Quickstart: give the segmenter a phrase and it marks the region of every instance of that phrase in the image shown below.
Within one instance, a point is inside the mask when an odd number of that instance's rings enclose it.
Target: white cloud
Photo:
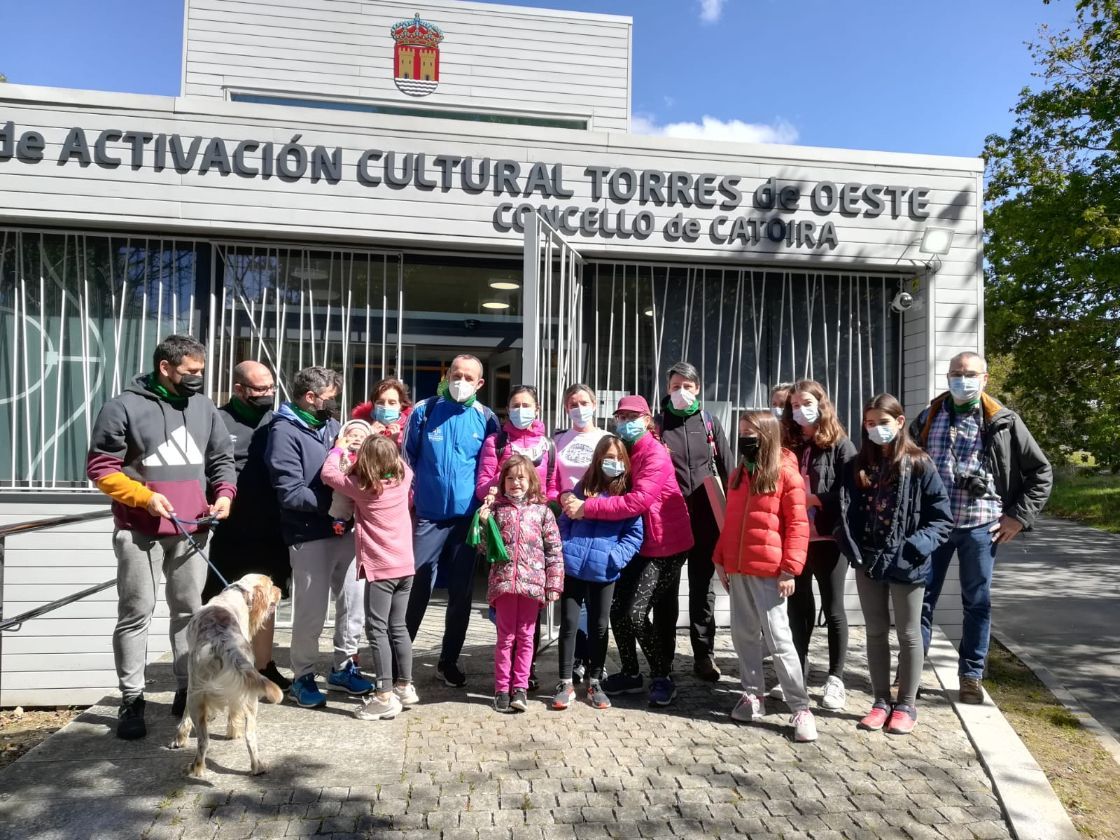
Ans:
[[[725,121],[706,115],[698,122],[678,122],[660,125],[649,115],[634,114],[631,121],[631,134],[750,143],[767,143],[790,144],[797,142],[798,131],[790,122],[780,118],[772,124],[749,123],[735,119]]]
[[[720,19],[726,0],[698,0],[700,7],[700,18],[703,23],[712,23],[716,22]]]

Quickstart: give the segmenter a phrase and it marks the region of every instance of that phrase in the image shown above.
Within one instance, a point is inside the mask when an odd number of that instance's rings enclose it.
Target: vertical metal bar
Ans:
[[[615,313],[617,270],[617,265],[612,263],[611,286],[611,292],[609,297],[610,313],[608,325],[608,345],[607,364],[605,370],[605,376],[607,384],[607,390],[619,390],[612,387],[614,384],[612,377],[613,365],[613,355],[614,343],[613,345]]]
[[[53,428],[57,433],[60,428],[63,359],[65,351],[65,321],[66,301],[65,282],[70,240],[70,234],[63,234],[63,262],[60,274],[62,278],[59,326],[59,340],[57,348],[56,381],[56,401]],[[53,448],[50,486],[54,486],[57,480],[58,441],[56,436]],[[47,371],[43,369],[41,389],[46,390],[47,385],[46,381]],[[46,459],[46,452],[42,451],[40,457]],[[83,392],[88,395],[88,388]],[[79,310],[79,320],[82,314]]]
[[[92,323],[90,316],[90,303],[88,277],[88,257],[82,260],[82,286],[81,297],[79,301],[81,336],[81,344],[83,387],[83,410],[85,424],[86,442],[91,440],[92,421],[91,412],[92,393],[90,369],[91,351],[91,342],[87,335]],[[81,236],[80,241],[84,254],[88,246],[87,237]]]
[[[14,249],[16,267],[13,271],[13,316],[11,362],[11,386],[13,396],[19,393],[18,382],[18,361],[19,335],[21,320],[20,315],[19,298],[15,291],[20,273],[20,265],[18,245],[19,241],[17,233]],[[11,466],[11,485],[16,486],[16,459],[18,435],[18,405],[13,405],[11,428],[12,435],[11,450],[12,455]],[[2,282],[7,254],[9,231],[3,230],[3,239],[0,243],[0,282]]]
[[[39,446],[38,453],[44,453],[46,449],[46,429],[45,384],[43,380],[45,373],[46,318],[45,295],[45,268],[46,260],[45,235],[40,234],[39,243],[39,353],[38,361],[39,371]],[[45,485],[45,460],[40,457],[40,483]]]
[[[26,446],[24,450],[26,462],[29,466],[31,462],[31,454],[34,450],[32,446],[31,423],[31,399],[26,393],[32,381],[29,372],[29,342],[27,332],[27,324],[31,321],[27,304],[26,288],[27,272],[25,267],[21,272],[20,283],[20,291],[24,316],[24,340],[22,346],[23,353],[24,391],[16,392],[26,394],[23,401],[25,417],[25,432]],[[29,467],[26,477],[28,483],[34,480]],[[26,246],[21,252],[25,258],[30,255],[24,253]]]

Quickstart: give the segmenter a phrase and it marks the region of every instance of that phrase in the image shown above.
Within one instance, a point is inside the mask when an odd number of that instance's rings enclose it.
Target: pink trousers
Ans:
[[[497,640],[495,652],[495,693],[511,693],[517,689],[527,689],[534,650],[534,636],[537,617],[542,605],[536,599],[514,594],[507,594],[499,597],[494,604],[497,629]]]

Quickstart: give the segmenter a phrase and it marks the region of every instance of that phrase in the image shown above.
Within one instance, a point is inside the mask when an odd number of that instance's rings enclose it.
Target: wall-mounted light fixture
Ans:
[[[919,251],[924,254],[935,255],[946,255],[951,248],[954,236],[954,230],[942,228],[927,228],[924,232],[919,247]]]

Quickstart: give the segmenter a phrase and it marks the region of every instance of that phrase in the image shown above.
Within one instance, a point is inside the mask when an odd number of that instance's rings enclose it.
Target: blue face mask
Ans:
[[[509,419],[515,427],[522,430],[528,429],[536,418],[536,409],[529,407],[517,407],[509,410]]]
[[[389,424],[397,421],[400,417],[401,413],[399,408],[382,405],[378,405],[374,407],[373,417],[376,421],[383,424]]]
[[[644,435],[647,429],[646,425],[642,419],[633,419],[616,425],[616,434],[624,441],[628,443],[634,443]]]
[[[625,466],[621,460],[615,459],[604,459],[601,463],[601,468],[604,474],[610,478],[615,478],[622,475],[625,471]]]
[[[957,376],[949,378],[949,389],[952,396],[957,403],[965,403],[970,402],[978,398],[982,390],[980,377],[964,377]]]
[[[578,406],[568,409],[568,415],[574,425],[578,428],[583,428],[587,426],[595,416],[595,406]]]

